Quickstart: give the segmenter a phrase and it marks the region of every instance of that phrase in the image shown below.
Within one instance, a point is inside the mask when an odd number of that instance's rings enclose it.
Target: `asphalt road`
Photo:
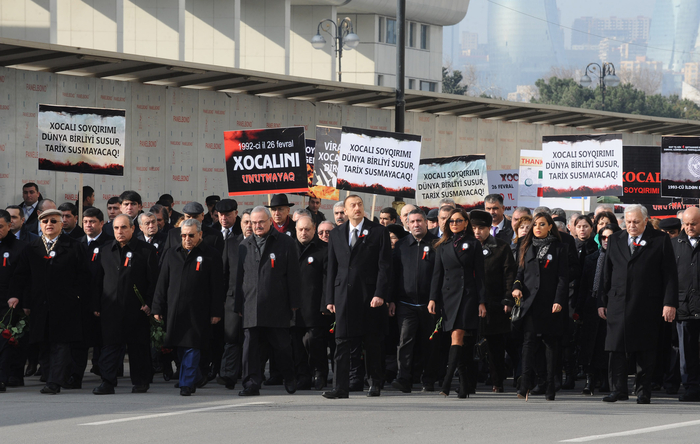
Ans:
[[[676,397],[654,392],[651,405],[637,405],[633,400],[609,404],[601,402],[602,395],[587,397],[578,394],[584,383],[578,381],[578,391],[560,391],[555,402],[544,401],[544,397],[533,397],[527,402],[517,399],[511,386],[502,394],[489,393],[482,384],[470,399],[444,398],[435,392],[404,394],[389,388],[378,398],[367,398],[364,393],[351,393],[350,399],[326,401],[317,391],[301,391],[289,396],[282,387],[264,387],[258,397],[239,397],[237,388],[232,391],[212,382],[188,398],[179,396],[179,390],[158,375],[148,394],[132,394],[129,379],[121,379],[116,395],[96,396],[90,392],[100,382],[95,375],[85,377],[82,390],[64,390],[58,395],[41,395],[38,390],[44,385],[35,377],[25,379],[26,386],[0,393],[0,432],[3,442],[23,443],[28,442],[85,444],[158,442],[163,443],[364,443],[432,443],[437,442],[502,443],[543,443],[595,437],[581,442],[642,443],[700,443],[700,403],[679,403]]]

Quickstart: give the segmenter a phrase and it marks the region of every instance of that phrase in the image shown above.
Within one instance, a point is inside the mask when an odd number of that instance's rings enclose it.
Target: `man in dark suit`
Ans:
[[[141,230],[134,235],[140,240],[152,245],[156,250],[159,257],[167,241],[167,234],[164,232],[159,230],[156,214],[149,212],[140,213],[137,219]]]
[[[85,234],[83,230],[78,224],[78,208],[74,204],[66,202],[62,204],[57,209],[62,212],[63,233],[74,239],[81,239]]]
[[[21,207],[17,205],[10,205],[5,210],[11,215],[10,231],[16,238],[24,242],[29,243],[34,240],[39,236],[29,231],[24,223],[25,222],[24,213]]]
[[[113,237],[113,233],[112,222],[115,217],[121,213],[121,207],[120,200],[119,196],[113,196],[108,199],[107,204],[107,219],[103,226],[103,232]]]
[[[21,255],[28,244],[16,238],[10,231],[11,217],[7,211],[0,210],[0,294],[3,295],[0,301],[0,319],[5,319],[5,325],[16,325],[23,314],[19,299],[11,297],[9,292],[10,284],[14,277],[14,273]],[[10,338],[0,337],[0,392],[5,392],[8,385],[23,385],[23,380],[25,356],[24,350],[20,350],[22,342],[17,346],[13,346],[9,343]],[[14,309],[10,319],[7,312]],[[16,379],[16,384],[11,384],[11,379]]]
[[[202,241],[206,244],[216,249],[222,255],[224,250],[224,241],[221,233],[211,228],[202,226],[200,230],[202,234]],[[201,226],[204,216],[204,208],[200,203],[192,201],[186,204],[183,210],[185,220],[192,219],[199,221]],[[181,232],[180,227],[175,227],[169,231],[165,246],[162,250],[161,255],[161,262],[168,249],[180,247],[181,242]]]
[[[133,221],[127,215],[118,215],[113,222],[115,239],[100,247],[97,257],[98,270],[95,277],[96,291],[93,299],[94,315],[100,319],[103,344],[99,361],[102,383],[92,391],[95,395],[114,394],[114,389],[117,384],[117,373],[124,355],[124,350],[128,351],[131,381],[133,385],[131,393],[144,393],[148,390],[152,372],[150,353],[150,323],[148,317],[158,277],[158,260],[155,247],[137,239],[134,235]],[[143,306],[136,293],[137,288],[144,302]]]
[[[320,211],[321,204],[322,202],[320,198],[314,197],[309,197],[309,204],[306,209],[311,213],[314,224],[317,227],[322,222],[326,220],[326,217],[324,213]]]
[[[22,191],[23,197],[23,201],[19,206],[21,207],[24,214],[25,224],[30,232],[38,235],[38,217],[37,204],[42,198],[37,184],[30,182],[23,185]]]
[[[455,207],[448,205],[444,205],[439,209],[438,214],[438,225],[429,232],[438,238],[441,238],[444,232],[446,223],[450,213]]]
[[[484,199],[485,210],[491,214],[492,220],[491,235],[496,238],[504,240],[510,245],[513,238],[513,230],[510,222],[504,215],[505,208],[503,202],[503,197],[499,194],[489,194]]]
[[[421,209],[414,209],[407,216],[410,233],[395,244],[393,252],[392,283],[395,303],[389,303],[390,316],[395,309],[400,331],[400,341],[397,352],[398,376],[391,386],[405,393],[411,393],[413,379],[412,374],[413,360],[416,344],[420,350],[421,364],[415,367],[423,370],[421,381],[425,391],[433,391],[437,377],[439,360],[436,354],[438,350],[434,342],[429,340],[436,323],[436,316],[429,313],[427,307],[430,297],[430,291],[435,260],[435,251],[432,245],[437,237],[428,232],[426,215]]]
[[[138,216],[142,211],[142,207],[143,205],[141,195],[137,192],[132,190],[128,190],[121,193],[119,197],[120,199],[120,204],[121,214],[125,214],[132,218],[136,232],[140,231],[138,224]]]
[[[351,350],[364,346],[370,385],[368,396],[379,396],[383,375],[382,361],[384,357],[382,346],[387,313],[385,301],[390,302],[391,292],[391,244],[388,229],[365,218],[363,201],[358,195],[350,195],[344,200],[345,211],[348,221],[332,231],[329,239],[326,299],[328,311],[336,314],[335,388],[331,391],[322,393],[325,398],[348,398],[350,386],[350,364]]]
[[[169,216],[169,220],[167,221],[170,225],[174,227],[176,222],[184,215],[178,212],[173,209],[174,201],[173,197],[169,194],[164,194],[159,197],[159,199],[157,203],[163,205],[167,209]]]
[[[299,389],[309,389],[313,385],[317,391],[325,387],[328,375],[328,362],[326,348],[326,333],[329,327],[329,316],[322,313],[326,311],[324,295],[327,266],[327,245],[315,235],[315,225],[312,218],[308,216],[302,216],[296,221],[297,240],[296,244],[299,254],[299,266],[301,270],[301,308],[295,312],[294,323],[292,330],[292,339],[296,364],[297,383]]]
[[[628,399],[627,380],[627,356],[633,356],[637,365],[636,384],[637,404],[650,404],[652,378],[662,319],[671,323],[675,318],[678,301],[678,274],[671,241],[667,234],[647,226],[648,217],[646,207],[639,205],[630,205],[625,210],[625,220],[627,231],[617,232],[609,237],[605,262],[603,294],[598,314],[608,322],[605,350],[610,352],[609,367],[612,392],[602,400],[608,402]]]
[[[211,195],[206,197],[205,204],[207,208],[207,212],[204,216],[203,221],[203,225],[210,228],[216,223],[218,222],[218,216],[217,212],[215,208],[216,204],[221,200],[220,196],[216,195]]]
[[[163,254],[162,264],[154,297],[152,311],[156,320],[164,320],[166,324],[166,337],[163,346],[176,349],[180,360],[179,388],[181,396],[190,396],[207,376],[201,374],[199,362],[202,348],[208,348],[211,341],[211,326],[219,322],[223,315],[225,289],[223,283],[223,265],[221,259],[221,252],[202,242],[201,222],[195,219],[189,219],[184,221],[180,228],[181,246],[171,248]]]
[[[235,310],[235,295],[237,279],[239,247],[243,237],[242,233],[237,235],[233,231],[235,222],[238,218],[237,202],[233,199],[223,199],[216,204],[216,209],[219,216],[219,225],[221,229],[221,235],[224,239],[223,265],[224,279],[226,286],[226,297],[224,307],[223,337],[224,343],[217,382],[226,386],[227,389],[234,389],[237,380],[242,372],[242,347],[243,341],[242,318]]]
[[[292,238],[272,228],[272,216],[267,208],[258,206],[251,213],[254,234],[241,242],[238,260],[237,285],[235,295],[235,311],[243,317],[244,340],[243,351],[243,390],[238,394],[242,396],[259,395],[259,390],[262,380],[260,345],[262,341],[267,341],[273,351],[277,368],[283,376],[285,388],[289,394],[296,392],[293,354],[289,329],[294,310],[300,307],[300,274],[297,249]]]
[[[66,387],[74,365],[71,344],[83,341],[81,298],[88,298],[90,277],[87,267],[83,249],[78,241],[62,233],[61,211],[51,209],[42,212],[39,218],[43,233],[42,238],[34,241],[22,254],[10,290],[11,296],[17,298],[32,315],[32,326],[30,330],[30,344],[41,344],[43,352],[40,356],[41,366],[44,372],[48,372],[47,384],[40,392],[46,394],[58,394],[62,386]]]
[[[83,342],[73,344],[74,368],[68,384],[74,388],[82,388],[82,380],[87,366],[88,348],[93,347],[92,367],[91,372],[99,374],[99,364],[101,338],[100,323],[93,313],[93,306],[91,298],[84,298],[81,302],[83,314]],[[79,240],[86,255],[87,265],[92,277],[95,276],[98,270],[99,247],[113,240],[113,237],[103,232],[104,218],[102,211],[94,207],[89,207],[83,213],[83,223],[85,235]]]

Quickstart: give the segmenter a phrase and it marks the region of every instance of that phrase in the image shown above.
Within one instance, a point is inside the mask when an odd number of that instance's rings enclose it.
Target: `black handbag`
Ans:
[[[517,328],[520,324],[522,320],[520,299],[515,299],[515,305],[512,307],[511,312],[511,322],[513,327]]]
[[[487,318],[481,318],[480,321],[477,338],[478,338],[474,346],[473,351],[473,360],[478,361],[485,360],[487,355],[489,351],[489,345],[487,339],[482,335],[483,325]]]

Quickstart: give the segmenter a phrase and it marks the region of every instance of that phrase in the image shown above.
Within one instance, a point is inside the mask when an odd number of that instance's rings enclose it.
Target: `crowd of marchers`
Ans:
[[[79,202],[59,204],[42,197],[37,184],[25,183],[22,202],[0,211],[0,392],[23,385],[26,377],[39,377],[44,395],[82,389],[87,370],[102,379],[92,392],[97,395],[115,394],[127,355],[132,393],[146,393],[157,378],[171,381],[184,397],[213,381],[243,396],[259,395],[263,386],[283,385],[287,392],[319,390],[325,398],[335,399],[366,390],[367,397],[378,397],[387,386],[407,394],[415,390],[466,397],[479,391],[502,393],[510,380],[520,399],[540,395],[552,401],[559,390],[578,390],[586,397],[600,392],[607,403],[629,399],[630,381],[638,404],[649,404],[653,391],[664,390],[684,401],[700,401],[700,209],[693,207],[663,221],[649,218],[645,206],[628,204],[621,215],[602,204],[592,214],[567,214],[561,209],[519,207],[506,217],[501,195],[486,195],[485,210],[467,211],[447,198],[427,214],[411,204],[381,209],[378,218],[370,218],[359,195],[350,195],[334,205],[332,222],[320,211],[321,199],[309,198],[309,207],[295,210],[285,194],[273,195],[268,205],[239,211],[236,200],[209,195],[204,204],[188,201],[180,214],[173,209],[174,198],[164,193],[155,205],[145,209],[139,192],[127,191],[107,202],[106,213],[94,206],[94,190],[84,186]]]

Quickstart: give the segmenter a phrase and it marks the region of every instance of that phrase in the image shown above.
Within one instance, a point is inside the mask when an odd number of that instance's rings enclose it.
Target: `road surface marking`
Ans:
[[[628,436],[650,433],[667,430],[700,425],[700,420],[693,420],[695,421],[690,421],[665,425],[645,428],[621,432],[599,435],[595,435],[584,437],[560,441],[561,442],[586,442],[610,438]]]

